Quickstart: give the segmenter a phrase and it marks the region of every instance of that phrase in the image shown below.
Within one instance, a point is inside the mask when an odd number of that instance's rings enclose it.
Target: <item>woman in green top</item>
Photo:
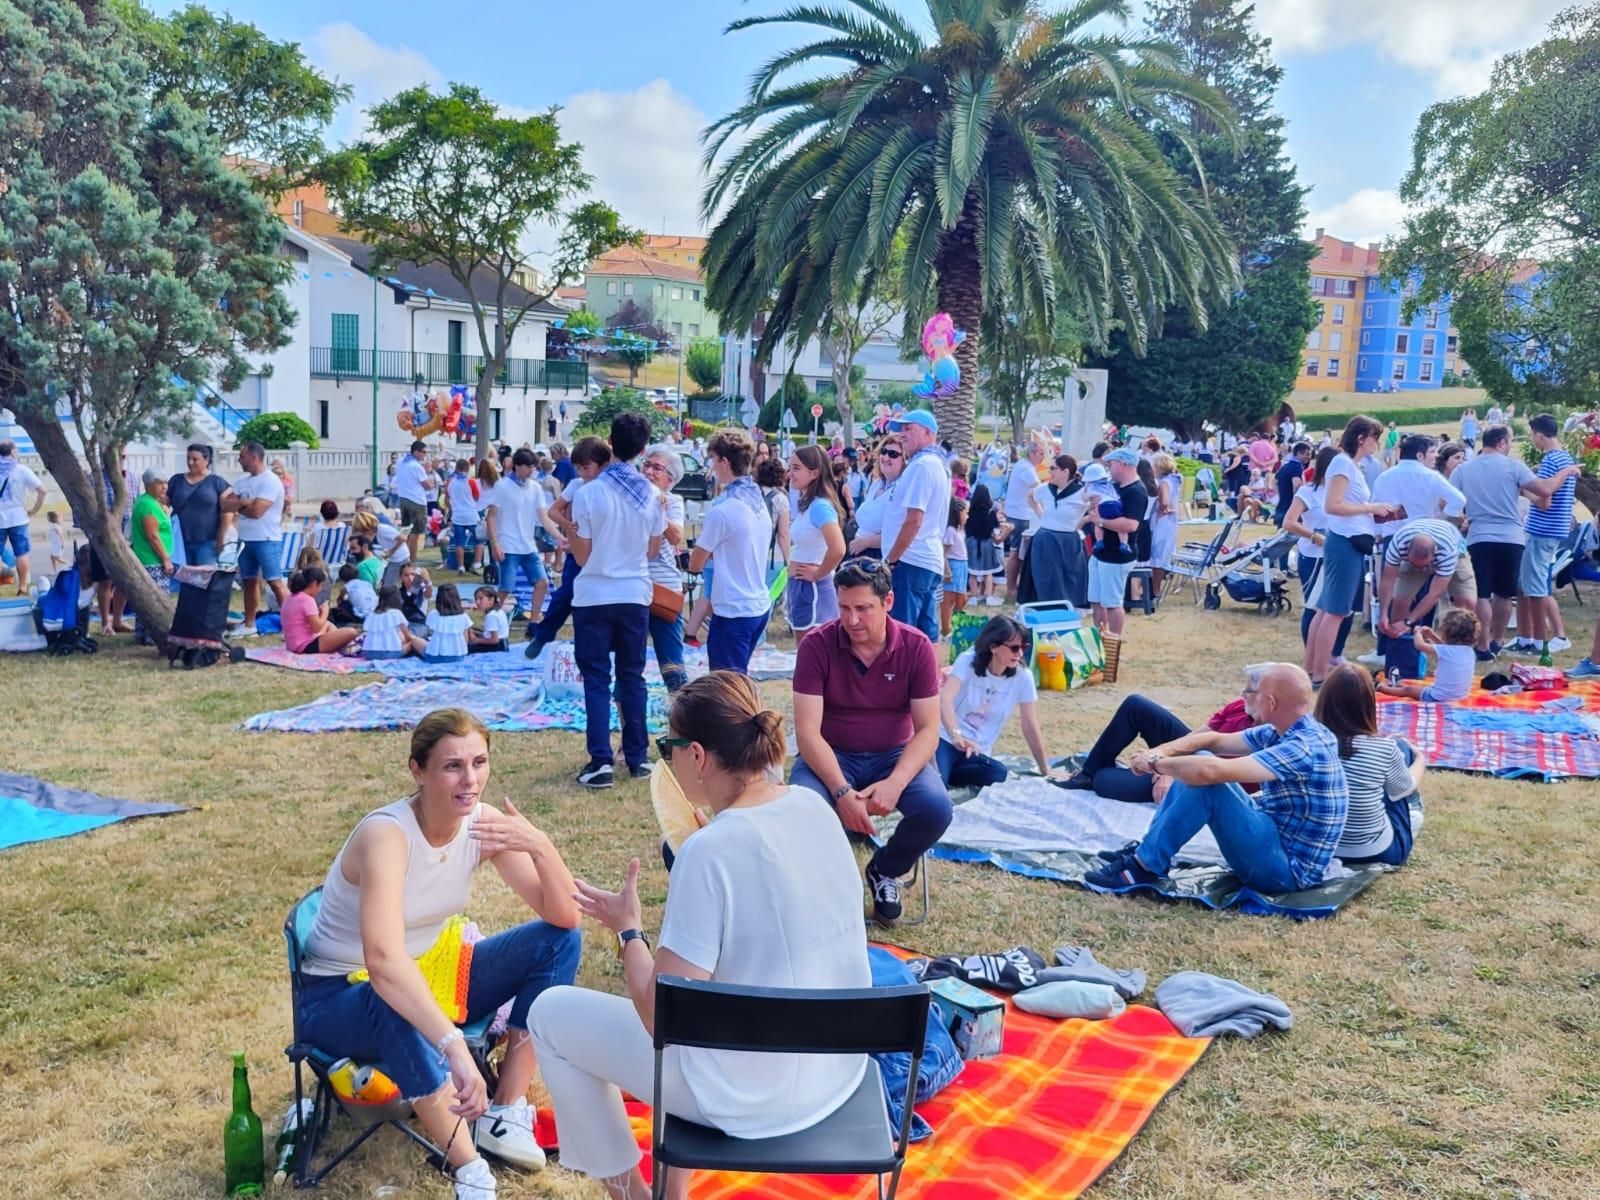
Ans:
[[[171,520],[165,505],[168,487],[168,480],[154,469],[147,469],[142,477],[145,490],[134,503],[131,513],[130,543],[136,558],[145,569],[158,589],[163,592],[169,589],[169,577],[175,574],[177,568],[171,557],[173,542]],[[150,644],[150,639],[142,628],[142,622],[135,621],[135,638],[139,645]]]

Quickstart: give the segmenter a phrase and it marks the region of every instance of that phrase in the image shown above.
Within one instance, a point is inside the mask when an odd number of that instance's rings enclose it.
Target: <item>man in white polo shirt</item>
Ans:
[[[588,763],[576,778],[581,785],[594,788],[611,787],[614,775],[610,727],[612,658],[616,668],[616,696],[621,715],[623,754],[634,778],[648,775],[647,691],[644,678],[649,612],[653,589],[648,566],[658,551],[666,520],[655,488],[632,464],[651,439],[650,422],[641,413],[623,412],[613,418],[610,438],[613,461],[595,480],[577,492],[571,503],[574,531],[569,549],[582,570],[573,583],[574,656],[584,681]]]
[[[513,454],[511,472],[498,480],[483,501],[490,552],[499,569],[499,588],[514,594],[519,574],[529,583],[532,595],[528,621],[539,621],[548,585],[548,577],[535,538],[535,530],[542,525],[554,535],[560,536],[547,514],[544,488],[533,478],[537,457],[531,449],[523,448]]]
[[[939,640],[939,608],[944,570],[943,533],[948,521],[952,487],[948,467],[937,445],[938,425],[932,413],[917,409],[890,422],[889,428],[900,435],[908,458],[893,492],[887,502],[882,535],[884,559],[892,571],[894,619],[920,629],[933,643]]]
[[[741,430],[724,430],[714,436],[708,446],[708,458],[721,493],[709,509],[689,562],[690,573],[702,572],[710,559],[715,565],[710,598],[712,614],[706,645],[710,670],[725,669],[748,675],[749,660],[769,621],[772,601],[766,580],[766,558],[772,538],[772,523],[761,490],[749,476],[755,446]]]
[[[424,463],[427,450],[426,444],[420,440],[413,440],[408,456],[400,460],[396,467],[393,489],[398,501],[401,518],[400,526],[407,532],[407,545],[410,559],[414,560],[418,553],[421,537],[427,532],[429,497],[437,490],[437,479]]]

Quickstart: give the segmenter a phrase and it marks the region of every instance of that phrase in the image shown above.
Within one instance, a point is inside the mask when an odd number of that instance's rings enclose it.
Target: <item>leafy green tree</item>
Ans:
[[[598,335],[604,329],[604,322],[598,314],[588,309],[580,309],[563,320],[563,327],[573,341],[580,344],[587,343]]]
[[[1415,208],[1402,236],[1385,250],[1383,269],[1390,278],[1416,279],[1418,287],[1407,303],[1408,311],[1449,298],[1463,356],[1494,399],[1530,409],[1564,403],[1593,404],[1600,387],[1600,303],[1593,283],[1600,269],[1600,4],[1591,3],[1564,11],[1552,21],[1546,41],[1498,60],[1487,90],[1434,105],[1423,113],[1414,135],[1412,164],[1400,187],[1401,198]]]
[[[1035,313],[993,312],[985,323],[982,360],[983,388],[999,415],[1010,425],[1012,442],[1020,443],[1024,437],[1027,412],[1037,400],[1062,396],[1066,379],[1082,358],[1082,332],[1069,312],[1058,308],[1053,325],[1045,326]]]
[[[854,396],[859,380],[854,379],[856,354],[876,337],[890,329],[904,317],[905,234],[903,230],[895,238],[882,271],[851,280],[835,280],[832,305],[827,316],[823,344],[831,359],[831,371],[835,394]],[[843,422],[843,435],[847,448],[854,443],[854,422]]]
[[[733,21],[730,30],[799,23],[822,31],[819,40],[780,53],[756,72],[745,103],[710,127],[705,160],[716,165],[701,211],[718,216],[707,247],[708,298],[727,326],[742,331],[767,314],[757,357],[764,360],[783,339],[799,343],[820,329],[841,285],[872,278],[884,269],[897,234],[905,232],[905,339],[914,342],[927,315],[942,309],[969,335],[956,352],[963,384],[935,405],[942,427],[961,449],[971,449],[981,320],[1011,262],[1022,261],[1029,309],[1052,321],[1058,303],[1080,313],[1091,341],[1102,343],[1113,321],[1123,324],[1136,351],[1160,333],[1168,306],[1188,310],[1200,327],[1237,286],[1237,258],[1206,204],[1167,162],[1155,132],[1168,122],[1164,105],[1182,99],[1226,127],[1231,120],[1224,98],[1178,71],[1164,49],[1130,40],[1105,24],[1127,20],[1126,0],[1088,0],[1054,13],[1032,0],[925,0],[916,18],[881,0],[848,0],[835,7],[805,5]]]
[[[1238,117],[1236,130],[1220,125],[1209,110],[1176,97],[1163,102],[1166,119],[1159,137],[1169,162],[1196,187],[1205,186],[1225,233],[1239,249],[1243,288],[1202,327],[1181,311],[1170,311],[1161,336],[1142,353],[1124,330],[1112,334],[1109,352],[1092,364],[1109,370],[1108,408],[1125,420],[1167,426],[1187,435],[1208,419],[1230,429],[1249,428],[1273,413],[1294,385],[1307,335],[1319,316],[1309,294],[1307,269],[1314,249],[1300,238],[1305,192],[1286,156],[1282,119],[1272,108],[1283,70],[1272,60],[1270,42],[1254,31],[1252,0],[1154,0],[1147,8],[1148,33],[1178,48],[1189,70],[1227,97]]]
[[[610,340],[608,355],[625,365],[629,371],[630,385],[636,384],[638,371],[653,359],[655,342],[631,333],[619,333]]]
[[[280,255],[281,225],[243,177],[224,166],[221,146],[198,114],[175,97],[153,105],[143,84],[147,68],[125,26],[107,4],[64,0],[0,0],[0,368],[0,403],[14,412],[112,578],[123,587],[147,627],[160,639],[170,624],[170,605],[135,560],[121,532],[120,515],[129,502],[120,465],[123,445],[136,438],[178,433],[186,426],[195,388],[209,383],[224,391],[238,387],[250,370],[246,356],[286,345],[294,318],[283,289],[292,268]],[[83,459],[63,420],[69,415]]]
[[[636,238],[607,204],[582,199],[593,181],[582,169],[581,146],[561,141],[555,110],[522,118],[503,115],[477,88],[457,83],[441,96],[425,86],[408,89],[368,110],[370,133],[331,161],[326,171],[330,193],[340,205],[345,226],[374,247],[375,269],[401,262],[437,264],[447,270],[470,304],[485,367],[476,385],[477,412],[489,413],[494,384],[508,356],[513,335],[527,317],[603,252]],[[546,272],[546,290],[512,299],[510,291],[526,262],[521,246],[533,223],[559,226],[558,246]],[[488,453],[489,422],[478,422],[476,451],[480,458]],[[546,400],[536,402],[535,428],[544,428]]]
[[[615,388],[591,399],[574,425],[574,433],[579,436],[592,435],[608,438],[613,418],[623,412],[635,412],[650,418],[653,438],[659,440],[666,438],[673,428],[673,418],[660,410],[642,393],[632,388]]]
[[[825,427],[831,423],[845,424],[841,416],[836,394],[813,391],[802,377],[791,374],[786,376],[782,387],[770,395],[760,408],[756,422],[757,427],[768,432],[782,431],[783,414],[786,410],[794,416],[793,433],[797,440],[804,441],[819,421]],[[822,404],[823,410],[821,418],[813,418],[810,409],[817,404]]]
[[[688,345],[684,352],[684,369],[703,396],[720,391],[722,376],[723,358],[721,342],[714,340],[702,340]]]
[[[135,0],[119,0],[114,6],[135,35],[148,69],[148,86],[154,103],[178,99],[203,116],[210,134],[229,152],[269,164],[272,170],[251,175],[259,189],[272,195],[307,181],[325,154],[323,132],[340,105],[351,97],[351,88],[328,79],[307,63],[298,44],[272,41],[255,26],[192,4],[159,18]]]

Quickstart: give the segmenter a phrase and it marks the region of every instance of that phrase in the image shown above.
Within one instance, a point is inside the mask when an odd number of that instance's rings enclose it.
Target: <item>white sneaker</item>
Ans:
[[[995,595],[991,595],[986,598],[986,605],[989,607],[1001,607],[1005,601],[1000,597]]]
[[[253,638],[259,636],[257,626],[253,625],[242,625],[231,631],[230,636],[234,638]]]
[[[1569,639],[1561,637],[1556,637],[1549,640],[1548,646],[1551,653],[1557,653],[1566,651],[1570,649],[1572,644]]]
[[[476,1158],[456,1169],[454,1173],[455,1200],[494,1200],[497,1192],[497,1182],[487,1163],[481,1158]]]
[[[493,1155],[516,1166],[533,1171],[541,1170],[546,1164],[546,1156],[535,1140],[534,1129],[536,1110],[525,1098],[510,1105],[491,1105],[488,1111],[476,1121],[475,1140],[479,1150]]]

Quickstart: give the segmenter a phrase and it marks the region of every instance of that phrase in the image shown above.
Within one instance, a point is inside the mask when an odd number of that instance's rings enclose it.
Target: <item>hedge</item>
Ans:
[[[1296,418],[1304,422],[1308,431],[1342,430],[1351,418],[1357,415],[1366,415],[1386,425],[1392,420],[1402,429],[1423,425],[1443,423],[1457,423],[1466,405],[1458,404],[1404,409],[1370,408],[1359,412],[1317,413],[1296,409]]]

